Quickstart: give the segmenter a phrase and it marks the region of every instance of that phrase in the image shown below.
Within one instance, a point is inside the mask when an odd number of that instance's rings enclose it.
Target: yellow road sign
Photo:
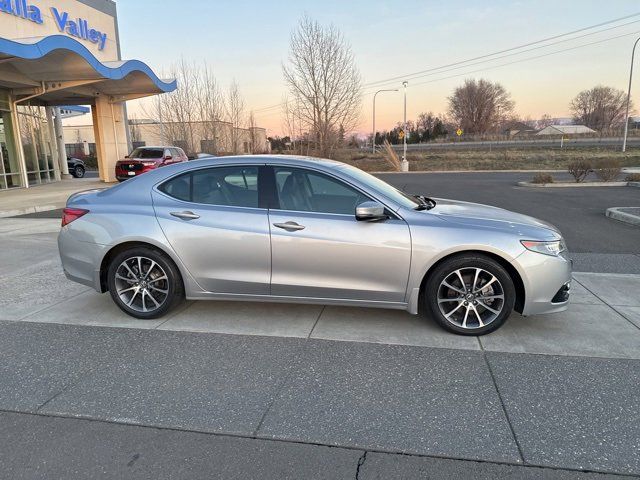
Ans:
[[[399,138],[402,139],[404,138],[405,134],[403,130],[400,130],[398,136],[399,134]]]
[[[463,130],[459,128],[456,132],[457,136],[461,136],[463,134]]]

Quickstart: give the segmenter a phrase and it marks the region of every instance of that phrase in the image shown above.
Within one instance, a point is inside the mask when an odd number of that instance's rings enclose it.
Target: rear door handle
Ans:
[[[276,227],[289,231],[297,231],[305,229],[305,226],[298,224],[297,223],[292,221],[287,221],[289,222],[281,223],[276,223],[272,224]]]
[[[171,215],[175,217],[180,218],[184,220],[189,220],[196,219],[200,218],[200,216],[190,211],[183,211],[179,212],[170,212],[170,216]]]

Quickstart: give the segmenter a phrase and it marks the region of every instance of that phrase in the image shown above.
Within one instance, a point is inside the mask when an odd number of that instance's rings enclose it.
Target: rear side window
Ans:
[[[176,199],[197,203],[215,205],[258,208],[258,166],[232,166],[230,167],[219,167],[194,171],[174,178],[160,185],[159,190]]]

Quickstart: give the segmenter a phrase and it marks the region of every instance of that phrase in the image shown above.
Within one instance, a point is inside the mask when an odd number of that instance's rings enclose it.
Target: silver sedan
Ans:
[[[158,169],[111,188],[77,193],[68,199],[58,240],[60,255],[66,277],[109,294],[122,311],[141,319],[158,318],[185,298],[332,304],[400,309],[416,314],[422,311],[447,330],[461,334],[479,335],[491,332],[503,324],[514,309],[524,315],[558,312],[568,308],[571,268],[560,232],[553,226],[528,216],[485,205],[408,195],[381,180],[354,167],[333,161],[287,156],[246,156],[202,159]]]

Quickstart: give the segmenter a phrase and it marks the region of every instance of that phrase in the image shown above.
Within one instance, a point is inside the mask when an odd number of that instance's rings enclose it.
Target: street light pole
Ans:
[[[373,99],[373,127],[372,148],[372,153],[374,153],[375,155],[376,149],[376,139],[375,134],[376,136],[375,121],[375,113],[376,97],[378,93],[385,92],[396,92],[399,90],[397,89],[383,89],[376,92],[375,93]]]
[[[408,83],[407,81],[403,81],[404,97],[404,117],[403,124],[404,122],[403,131],[404,133],[403,138],[403,155],[401,165],[401,171],[408,171],[407,150],[407,135],[406,106],[406,90]]]
[[[630,99],[631,90],[633,73],[633,67],[635,52],[636,47],[640,41],[640,36],[635,42],[632,51],[630,70],[629,79],[628,92],[626,106],[626,110],[624,131],[623,144],[622,148],[622,152],[626,152],[626,146],[627,140],[629,119]]]

